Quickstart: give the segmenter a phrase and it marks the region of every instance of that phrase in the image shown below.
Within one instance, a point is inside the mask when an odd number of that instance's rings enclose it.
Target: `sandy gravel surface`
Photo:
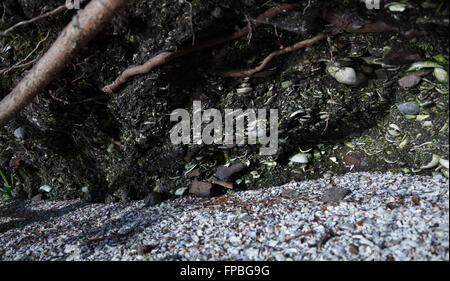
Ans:
[[[80,201],[42,202],[20,201],[0,203],[0,260],[7,260],[445,260],[449,261],[449,183],[447,179],[395,174],[365,173],[351,173],[343,176],[297,183],[293,182],[279,187],[234,193],[210,199],[187,196],[167,201],[153,207],[145,207],[143,200],[125,204],[88,204]]]

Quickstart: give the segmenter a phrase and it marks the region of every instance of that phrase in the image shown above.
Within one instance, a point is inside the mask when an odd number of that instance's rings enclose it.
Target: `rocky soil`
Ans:
[[[0,168],[6,176],[14,178],[14,198],[19,199],[36,197],[54,200],[81,199],[87,202],[125,202],[144,198],[152,191],[161,192],[164,200],[192,186],[193,179],[209,184],[217,182],[214,177],[221,166],[244,162],[249,166],[224,180],[236,190],[247,190],[279,185],[293,180],[312,179],[358,171],[388,171],[416,175],[448,175],[448,83],[441,76],[448,71],[448,1],[408,1],[406,6],[395,9],[368,10],[361,1],[311,1],[313,8],[345,11],[363,23],[382,20],[398,27],[399,31],[362,34],[342,32],[303,50],[277,57],[266,68],[275,71],[272,76],[248,79],[219,77],[215,72],[221,70],[253,68],[270,52],[299,41],[308,32],[300,34],[268,24],[253,30],[251,38],[246,37],[183,57],[129,81],[115,93],[106,95],[99,90],[130,65],[141,64],[161,51],[181,49],[197,42],[233,32],[245,26],[246,15],[254,18],[276,2],[262,0],[246,1],[216,0],[169,1],[135,0],[113,20],[30,105],[5,127],[0,129]],[[192,111],[192,100],[201,100],[204,108],[275,108],[279,110],[280,130],[280,149],[275,156],[260,156],[258,146],[174,145],[169,141],[169,130],[175,124],[169,121],[169,115],[176,107]],[[69,10],[17,29],[7,37],[0,37],[0,70],[8,69],[23,60],[28,61],[43,54],[76,12]],[[63,4],[64,0],[5,0],[0,6],[0,31],[15,23],[41,14]],[[24,69],[14,69],[0,75],[0,98],[6,95],[21,77]],[[432,62],[438,65],[421,69],[409,78],[402,80],[415,60]],[[353,68],[343,77],[326,70],[332,54],[339,67]],[[366,78],[359,81],[347,75],[353,73]],[[319,21],[312,26],[321,28],[326,24]],[[197,177],[184,176],[195,170]],[[227,193],[226,187],[220,187],[220,192]],[[307,1],[296,1],[306,6]],[[41,41],[36,51],[27,58]]]

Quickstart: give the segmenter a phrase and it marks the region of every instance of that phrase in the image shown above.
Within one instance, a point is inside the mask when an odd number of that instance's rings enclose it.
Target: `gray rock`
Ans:
[[[401,113],[408,115],[417,115],[420,111],[420,107],[418,103],[416,102],[404,102],[406,103],[399,104],[397,107]]]
[[[334,202],[338,202],[344,198],[346,196],[352,192],[349,189],[334,187],[327,190],[322,197],[322,201],[324,202],[328,202],[330,201]]]
[[[13,134],[14,134],[15,138],[19,140],[23,140],[26,136],[26,130],[22,127],[20,127],[16,129]]]
[[[247,167],[248,166],[244,163],[238,163],[230,166],[229,167],[221,166],[218,167],[216,173],[217,178],[218,178],[221,180],[226,180],[230,178],[233,174],[238,173]]]

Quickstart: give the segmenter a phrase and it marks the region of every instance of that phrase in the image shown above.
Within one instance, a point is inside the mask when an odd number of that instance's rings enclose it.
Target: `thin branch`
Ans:
[[[235,40],[247,34],[251,31],[251,27],[248,24],[247,26],[236,32],[229,35],[218,37],[212,40],[206,41],[179,51],[173,52],[163,52],[148,60],[145,64],[137,66],[132,66],[120,74],[113,83],[103,87],[102,92],[111,93],[115,91],[132,76],[147,73],[156,67],[166,63],[176,58],[201,50],[215,46],[227,42]],[[269,9],[258,17],[259,20],[266,20],[274,17],[283,11],[295,9],[299,8],[299,5],[295,4],[285,4],[275,7]],[[254,28],[261,24],[255,23]]]
[[[6,74],[12,71],[18,70],[22,70],[27,68],[32,65],[38,60],[36,59],[34,59],[30,61],[22,64],[16,64],[6,69],[1,69],[0,71],[0,75]]]
[[[22,21],[3,31],[0,31],[0,36],[5,36],[12,31],[18,27],[35,22],[39,20],[56,14],[66,9],[66,4],[62,5],[53,10],[31,19],[29,20]]]
[[[98,33],[104,25],[112,19],[115,13],[127,5],[132,0],[93,0],[82,10],[75,16],[79,20],[72,20],[61,33],[57,40],[53,44],[50,48],[18,84],[0,103],[0,126],[4,126],[17,113],[31,102],[37,94],[40,91],[54,79],[57,75],[79,50],[86,45],[88,41]]]
[[[38,43],[34,49],[23,59],[12,66],[8,68],[2,69],[0,71],[0,75],[6,74],[11,71],[13,70],[22,69],[27,67],[36,61],[36,59],[35,59],[30,62],[26,62],[34,52],[38,51],[37,50],[44,41],[48,38],[49,34],[49,32],[47,32],[47,34],[45,38],[38,42]]]

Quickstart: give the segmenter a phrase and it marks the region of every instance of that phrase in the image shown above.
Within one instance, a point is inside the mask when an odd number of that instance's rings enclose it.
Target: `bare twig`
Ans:
[[[115,13],[132,0],[93,0],[79,13],[74,17],[78,17],[77,21],[72,20],[61,33],[57,40],[53,44],[50,48],[18,84],[0,103],[0,126],[5,125],[18,112],[30,103],[37,94],[41,90],[56,77],[56,76],[78,51],[98,32],[99,32],[105,23],[111,20]]]
[[[36,52],[40,45],[42,43],[48,38],[49,34],[49,32],[47,32],[47,34],[45,38],[38,42],[38,43],[34,49],[23,59],[12,66],[8,68],[2,69],[0,71],[0,75],[6,74],[11,71],[28,67],[28,66],[33,64],[36,60],[37,59],[35,59],[30,62],[26,62],[34,52]]]
[[[132,66],[120,74],[113,83],[103,87],[102,92],[111,93],[116,90],[131,77],[136,75],[148,73],[150,71],[154,68],[170,61],[176,58],[201,50],[205,49],[227,42],[235,40],[247,34],[251,31],[251,27],[247,26],[236,32],[229,35],[218,37],[208,41],[202,42],[191,47],[174,52],[163,52],[148,60],[145,64],[137,66]],[[264,20],[272,18],[280,13],[280,12],[299,8],[299,5],[295,4],[283,4],[269,9],[258,17],[259,20]],[[255,27],[259,26],[258,22],[254,26]]]
[[[0,71],[0,75],[6,74],[12,71],[18,70],[22,70],[27,68],[32,65],[38,60],[36,59],[34,59],[30,61],[22,64],[16,64],[6,69],[1,69]]]
[[[330,229],[328,229],[322,237],[319,242],[317,246],[317,250],[320,251],[324,244],[333,237],[335,237],[336,236],[334,232]]]
[[[53,10],[36,17],[29,20],[22,21],[3,31],[0,31],[0,36],[5,36],[12,31],[18,27],[35,22],[41,19],[51,16],[60,12],[66,9],[66,5],[64,4],[60,6]]]
[[[289,242],[294,239],[298,238],[302,236],[306,236],[307,235],[312,234],[315,232],[313,231],[308,231],[306,232],[300,233],[292,236],[285,239],[285,242]]]

